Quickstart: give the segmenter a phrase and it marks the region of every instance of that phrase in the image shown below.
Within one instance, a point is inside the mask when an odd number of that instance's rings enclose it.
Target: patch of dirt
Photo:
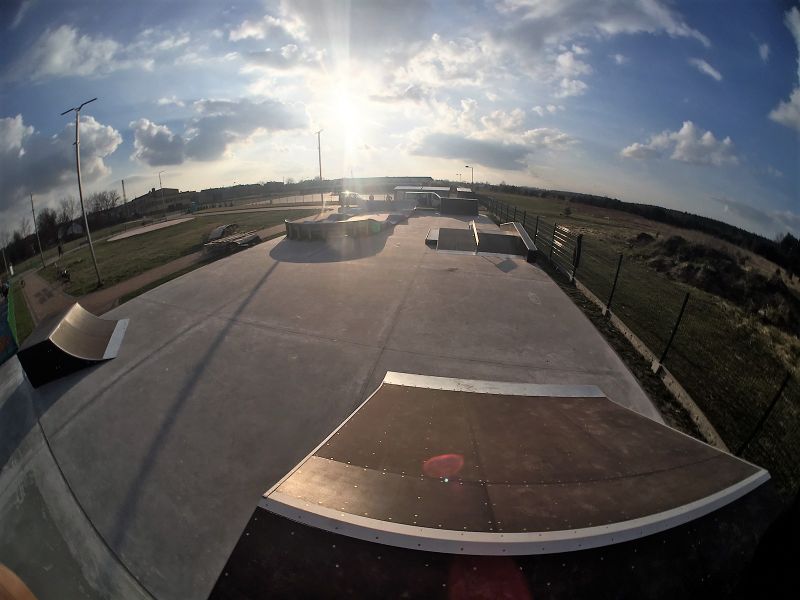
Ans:
[[[691,241],[676,235],[661,241],[645,240],[653,237],[646,234],[641,234],[636,238],[639,249],[638,255],[649,267],[674,279],[728,300],[765,324],[772,325],[792,335],[800,335],[800,299],[783,279],[779,269],[769,277],[747,266],[748,258],[743,255],[735,255],[722,249]]]

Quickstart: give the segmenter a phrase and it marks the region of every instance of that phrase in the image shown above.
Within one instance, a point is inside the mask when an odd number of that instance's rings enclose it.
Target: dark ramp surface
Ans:
[[[766,471],[611,402],[597,387],[510,384],[388,373],[381,387],[302,463],[263,497],[262,506],[273,513],[332,532],[389,545],[440,552],[482,555],[523,555],[570,551],[612,544],[641,537],[679,525],[710,512],[742,496],[768,479]]]
[[[36,387],[94,363],[113,358],[117,355],[128,324],[128,319],[114,320],[99,318],[84,309],[80,304],[76,303],[69,308],[43,321],[24,342],[18,352],[18,357],[32,385]]]

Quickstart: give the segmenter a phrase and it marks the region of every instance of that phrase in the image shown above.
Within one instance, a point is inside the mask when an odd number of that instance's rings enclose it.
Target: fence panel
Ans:
[[[745,450],[743,457],[757,464],[768,466],[774,481],[782,494],[789,498],[800,490],[800,384],[795,378],[790,378],[773,411],[756,437]]]
[[[666,345],[682,304],[686,290],[681,286],[635,261],[627,258],[623,260],[617,287],[611,307],[612,312],[619,318],[653,351],[656,356],[660,356]]]
[[[612,287],[617,266],[618,256],[604,244],[600,244],[595,239],[584,237],[583,242],[580,263],[576,273],[576,278],[604,303],[608,300]]]
[[[747,439],[768,406],[785,374],[785,368],[774,359],[765,335],[758,331],[741,311],[725,304],[711,296],[696,292],[688,303],[684,317],[665,364],[694,399],[730,447],[737,448]]]

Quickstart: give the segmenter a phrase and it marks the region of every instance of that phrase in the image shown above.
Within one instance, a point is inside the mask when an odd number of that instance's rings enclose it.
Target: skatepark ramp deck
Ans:
[[[23,343],[18,352],[18,358],[32,386],[37,387],[89,365],[116,357],[119,351],[128,323],[128,319],[112,320],[99,318],[87,311],[80,304],[76,303],[71,307],[44,320]]]
[[[437,250],[481,254],[524,256],[528,262],[533,262],[535,258],[536,248],[530,237],[520,224],[512,222],[501,225],[499,231],[489,231],[479,228],[473,219],[466,229],[450,228],[442,228],[430,230],[426,239],[428,245],[435,246]]]
[[[491,555],[549,554],[603,546],[639,538],[691,521],[739,498],[770,478],[766,471],[696,440],[612,402],[594,385],[541,385],[450,379],[389,372],[378,390],[297,467],[265,494],[260,506],[270,512],[324,530],[390,546],[456,554]]]

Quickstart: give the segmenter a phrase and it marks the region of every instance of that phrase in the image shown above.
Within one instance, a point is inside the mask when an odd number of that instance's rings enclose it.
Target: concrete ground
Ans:
[[[183,223],[194,219],[194,216],[180,218],[167,220],[139,227],[129,230],[123,232],[110,237],[105,240],[107,242],[112,242],[137,236]]]
[[[325,243],[276,239],[179,277],[111,311],[107,316],[131,320],[118,358],[32,391],[25,382],[8,386],[2,410],[27,413],[28,431],[10,431],[0,499],[0,561],[10,565],[43,600],[54,597],[52,563],[72,560],[69,573],[82,573],[86,596],[136,597],[140,592],[161,599],[206,598],[261,495],[322,440],[379,385],[387,370],[452,377],[540,383],[597,384],[611,400],[658,420],[658,413],[627,368],[582,313],[542,270],[519,259],[436,252],[423,243],[430,227],[466,227],[469,220],[426,214],[373,237]],[[57,557],[47,558],[36,552],[45,537],[30,537],[27,527],[11,527],[19,510],[33,516],[42,502],[48,505],[65,501],[74,516],[58,520],[51,533],[65,544]],[[41,467],[61,482],[61,489],[45,487],[33,475],[37,455],[50,466]],[[97,560],[113,565],[114,579],[97,579]],[[86,564],[85,549],[72,540],[77,535],[100,557]]]

